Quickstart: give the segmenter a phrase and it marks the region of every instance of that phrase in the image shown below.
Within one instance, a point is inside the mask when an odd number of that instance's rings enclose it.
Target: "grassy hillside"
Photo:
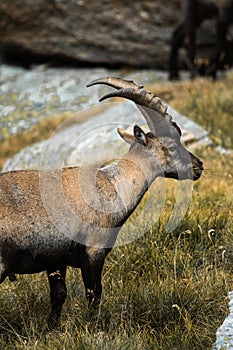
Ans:
[[[0,287],[0,349],[58,349],[136,350],[210,349],[215,340],[215,331],[228,313],[227,300],[227,292],[233,289],[232,275],[233,271],[232,235],[233,221],[233,184],[232,155],[221,155],[213,148],[196,151],[204,162],[206,171],[200,180],[195,183],[189,209],[178,228],[170,234],[165,233],[167,222],[171,214],[177,191],[177,181],[166,180],[167,190],[165,208],[153,228],[142,237],[131,244],[113,249],[106,260],[103,275],[104,296],[99,313],[90,320],[86,304],[80,272],[69,268],[67,282],[69,296],[63,310],[61,327],[52,331],[47,328],[46,321],[50,306],[48,288],[45,273],[28,276],[20,276],[15,284],[5,281]],[[200,123],[209,130],[214,144],[233,149],[232,129],[233,113],[232,93],[233,89],[233,75],[215,83],[205,80],[172,84],[168,83],[162,86],[153,86],[154,91],[163,96],[165,100]]]

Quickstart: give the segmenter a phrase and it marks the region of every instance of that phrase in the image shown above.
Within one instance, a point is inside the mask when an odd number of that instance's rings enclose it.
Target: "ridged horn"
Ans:
[[[99,84],[104,84],[112,87],[118,90],[116,91],[110,92],[99,99],[100,102],[106,99],[113,97],[120,97],[125,98],[131,100],[137,104],[144,117],[146,120],[149,127],[152,132],[156,132],[163,129],[163,134],[167,126],[178,129],[177,125],[173,122],[171,116],[167,114],[167,106],[162,102],[160,98],[156,96],[152,93],[145,90],[143,85],[138,85],[133,81],[120,78],[116,77],[106,77],[98,79],[92,81],[86,85],[88,87]],[[148,113],[147,108],[153,111],[153,113]],[[162,125],[158,129],[158,124]],[[142,108],[146,106],[146,109]]]
[[[104,84],[112,87],[118,90],[121,89],[130,88],[137,89],[141,89],[145,87],[142,85],[138,85],[132,80],[128,80],[117,77],[105,77],[107,78],[102,78],[94,80],[87,84],[86,87],[89,87],[98,84]]]
[[[167,110],[167,106],[162,103],[161,99],[152,94],[152,93],[145,90],[143,85],[138,85],[133,81],[115,77],[105,77],[107,78],[102,78],[94,80],[86,86],[89,87],[98,84],[104,84],[112,87],[118,90],[105,95],[99,99],[100,102],[108,98],[115,97],[121,97],[129,99],[138,104],[152,109],[164,115]]]

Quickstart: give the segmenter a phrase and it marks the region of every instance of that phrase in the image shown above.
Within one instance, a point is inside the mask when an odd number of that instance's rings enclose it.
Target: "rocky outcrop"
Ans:
[[[30,132],[30,128],[42,121],[58,117],[62,115],[68,119],[68,124],[77,124],[102,113],[110,103],[98,103],[98,96],[101,96],[110,89],[102,86],[89,89],[85,87],[87,83],[97,78],[108,76],[119,76],[134,80],[139,84],[145,85],[149,90],[151,85],[159,82],[162,83],[166,78],[166,73],[161,71],[151,70],[141,70],[123,74],[121,70],[111,70],[103,68],[88,68],[84,69],[64,68],[52,68],[45,65],[37,66],[30,70],[27,70],[21,67],[15,67],[4,65],[0,65],[0,142],[24,131]],[[104,114],[106,118],[100,122],[104,124],[115,122],[119,122],[119,118],[128,123],[132,123],[129,110],[124,114],[122,109],[116,113]],[[190,122],[187,126],[188,119],[182,119],[180,115],[177,116],[177,112],[172,110],[171,114],[178,118],[178,122],[184,129],[189,130],[197,137],[197,140],[203,139],[207,135],[200,129],[194,129]],[[115,121],[110,115],[114,115]]]
[[[212,350],[227,350],[233,349],[233,330],[232,326],[233,322],[233,291],[229,291],[231,292],[228,292],[229,304],[229,314],[225,319],[223,323],[218,329],[216,333],[216,341],[214,345],[213,346]]]
[[[24,131],[29,131],[31,127],[38,124],[41,120],[56,117],[64,114],[67,118],[75,112],[80,112],[89,108],[98,101],[93,94],[93,90],[86,88],[86,85],[90,80],[114,74],[103,68],[83,69],[49,68],[43,65],[37,66],[30,70],[19,67],[0,65],[0,142]]]
[[[47,61],[47,60],[81,62],[98,65],[113,66],[126,66],[160,68],[166,68],[170,40],[172,32],[179,19],[180,13],[180,0],[166,0],[131,0],[127,1],[119,0],[98,0],[94,1],[80,0],[0,0],[0,50],[3,55],[22,61],[29,66],[32,60]],[[202,42],[201,49],[203,53],[207,45],[202,44],[207,40],[209,45],[213,36],[214,27],[212,23],[207,30],[203,29],[200,38]]]
[[[98,109],[96,105],[92,107],[93,116],[80,123],[81,112],[70,117],[56,130],[50,139],[35,144],[21,151],[12,158],[8,160],[3,168],[4,171],[27,169],[60,169],[65,166],[74,166],[78,164],[93,164],[100,166],[105,162],[117,157],[126,152],[128,146],[120,140],[115,128],[120,127],[127,130],[132,133],[133,125],[137,124],[141,125],[146,129],[145,121],[140,113],[131,102],[127,101],[121,103],[109,103],[105,104],[105,109],[98,114]],[[183,133],[182,138],[183,142],[188,142],[190,150],[197,147],[202,147],[210,144],[207,131],[175,110],[170,106],[168,106],[168,111],[182,128]]]
[[[117,126],[126,129],[136,124],[145,126],[145,121],[133,103],[129,101],[116,103],[115,101],[98,103],[98,98],[108,92],[111,88],[99,85],[91,88],[86,88],[86,83],[98,77],[113,75],[112,71],[100,68],[90,69],[59,69],[42,67],[29,71],[19,68],[6,67],[2,72],[9,76],[9,83],[0,85],[0,103],[2,98],[6,103],[2,112],[0,108],[0,142],[4,135],[3,130],[10,135],[21,131],[22,124],[28,130],[31,125],[41,118],[52,118],[55,110],[59,113],[67,112],[67,119],[61,123],[48,140],[37,143],[23,150],[7,161],[3,169],[5,171],[31,168],[32,169],[57,168],[79,164],[100,164],[121,154],[128,146],[121,141],[116,131]],[[183,130],[183,141],[188,143],[190,148],[199,147],[210,143],[207,131],[169,106],[168,111]],[[133,80],[139,84],[144,84],[149,89],[150,85],[165,79],[166,74],[161,72],[145,70],[141,70],[124,77]],[[119,75],[119,71],[114,71],[115,75]],[[20,119],[20,115],[25,115],[24,119]],[[7,88],[8,93],[6,98]]]

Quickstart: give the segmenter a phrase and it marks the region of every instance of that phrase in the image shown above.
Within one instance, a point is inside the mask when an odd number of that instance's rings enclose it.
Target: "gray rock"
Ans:
[[[233,291],[232,291],[228,293],[229,303],[229,314],[226,318],[223,323],[218,329],[216,335],[216,341],[212,349],[215,350],[232,350],[233,348],[233,326],[232,328],[233,320]]]
[[[54,135],[48,140],[37,143],[23,150],[7,161],[2,171],[25,169],[59,169],[64,166],[73,166],[79,164],[93,164],[100,165],[104,162],[118,156],[129,147],[121,140],[116,131],[117,127],[127,128],[133,123],[143,124],[144,120],[132,103],[128,102],[112,104],[105,103],[109,108],[103,111],[99,114],[81,123],[78,122],[79,118],[81,112],[73,115],[58,128]],[[70,123],[75,125],[67,127]],[[99,107],[93,106],[93,110]]]
[[[134,80],[139,84],[149,85],[166,79],[166,73],[150,70],[141,70],[125,76],[122,71],[112,71],[100,68],[90,69],[79,69],[51,68],[44,66],[40,66],[29,71],[24,69],[6,66],[0,66],[1,75],[0,82],[0,140],[25,130],[30,130],[30,126],[45,118],[51,118],[55,115],[67,113],[67,119],[58,127],[53,136],[49,140],[37,143],[23,150],[7,161],[3,169],[5,171],[21,169],[36,169],[59,168],[63,166],[87,163],[100,165],[104,162],[125,152],[127,147],[117,134],[116,127],[126,128],[136,123],[145,125],[145,121],[132,102],[116,103],[112,102],[98,103],[98,98],[111,89],[102,85],[86,88],[86,83],[93,79],[110,75],[121,76]],[[189,143],[191,149],[196,144],[209,143],[208,133],[195,123],[173,109],[169,106],[169,111],[173,116],[174,120],[183,128],[183,140]]]
[[[167,67],[167,58],[172,33],[180,18],[180,0],[160,0],[156,1],[152,0],[143,1],[139,0],[122,1],[118,0],[98,0],[94,1],[80,0],[39,0],[35,1],[29,0],[0,0],[0,46],[5,53],[16,59],[20,59],[29,64],[33,54],[39,59],[46,58],[46,59],[65,60],[69,59],[98,65],[102,64],[110,66],[123,65],[138,67],[149,67],[159,69]],[[210,21],[202,26],[201,32],[198,36],[199,50],[206,57],[205,49],[209,51],[215,35],[215,25]]]
[[[32,125],[36,125],[40,120],[66,113],[70,115],[75,112],[86,109],[97,102],[96,96],[93,96],[93,90],[86,88],[86,83],[93,79],[108,75],[107,70],[101,68],[91,69],[79,69],[49,68],[42,65],[30,70],[6,65],[0,65],[0,141],[10,136],[29,129]]]
[[[66,113],[67,117],[71,116],[74,112],[79,112],[76,118],[76,123],[86,118],[81,112],[89,110],[89,117],[99,112],[90,108],[98,103],[98,97],[105,93],[109,88],[102,86],[95,88],[86,88],[86,84],[91,80],[101,77],[108,76],[120,76],[133,79],[139,84],[149,85],[166,79],[166,73],[156,70],[142,70],[133,72],[129,75],[119,70],[112,71],[102,68],[78,69],[52,68],[42,65],[30,70],[6,65],[0,65],[0,141],[25,130],[29,130],[31,126],[35,125],[41,120],[45,118],[51,118]],[[188,119],[183,120],[180,114],[179,120],[185,129],[189,130]],[[200,130],[193,130],[197,136],[198,140],[200,137]],[[178,113],[172,109],[171,113],[175,115]]]
[[[145,121],[138,110],[132,102],[127,101],[122,103],[105,103],[102,111],[98,115],[98,106],[93,106],[92,111],[93,117],[83,122],[79,122],[82,112],[75,114],[66,120],[50,139],[42,142],[37,143],[23,150],[7,161],[3,167],[3,171],[26,169],[38,169],[42,170],[49,169],[60,169],[65,166],[73,166],[79,164],[94,164],[100,166],[105,162],[122,155],[129,147],[120,138],[116,131],[117,127],[131,130],[134,124],[142,125],[144,129],[147,129]],[[189,143],[189,149],[199,146],[210,144],[210,140],[206,131],[195,123],[179,113],[169,106],[168,111],[172,114],[173,118],[183,129],[183,141]],[[71,126],[67,125],[74,124]]]

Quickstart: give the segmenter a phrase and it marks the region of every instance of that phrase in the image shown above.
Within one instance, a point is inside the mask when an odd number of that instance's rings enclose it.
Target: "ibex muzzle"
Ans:
[[[127,218],[132,214],[153,181],[159,176],[174,178],[180,180],[186,179],[197,180],[201,175],[203,168],[200,160],[184,148],[180,141],[181,132],[179,127],[172,120],[161,100],[134,82],[117,78],[105,78],[92,82],[88,86],[101,83],[114,87],[116,91],[103,97],[121,96],[134,101],[145,118],[150,129],[150,133],[145,133],[139,126],[135,125],[133,135],[118,128],[119,135],[130,145],[129,151],[119,159],[101,168],[96,168],[91,166],[73,167],[41,172],[28,170],[22,171],[14,171],[0,174],[0,284],[7,276],[11,280],[15,280],[15,274],[28,274],[46,270],[50,286],[52,310],[50,319],[52,324],[56,324],[60,316],[63,304],[66,298],[66,288],[65,279],[67,266],[81,268],[87,298],[90,306],[96,306],[100,301],[102,289],[101,280],[101,274],[105,258],[114,244],[118,233]]]

